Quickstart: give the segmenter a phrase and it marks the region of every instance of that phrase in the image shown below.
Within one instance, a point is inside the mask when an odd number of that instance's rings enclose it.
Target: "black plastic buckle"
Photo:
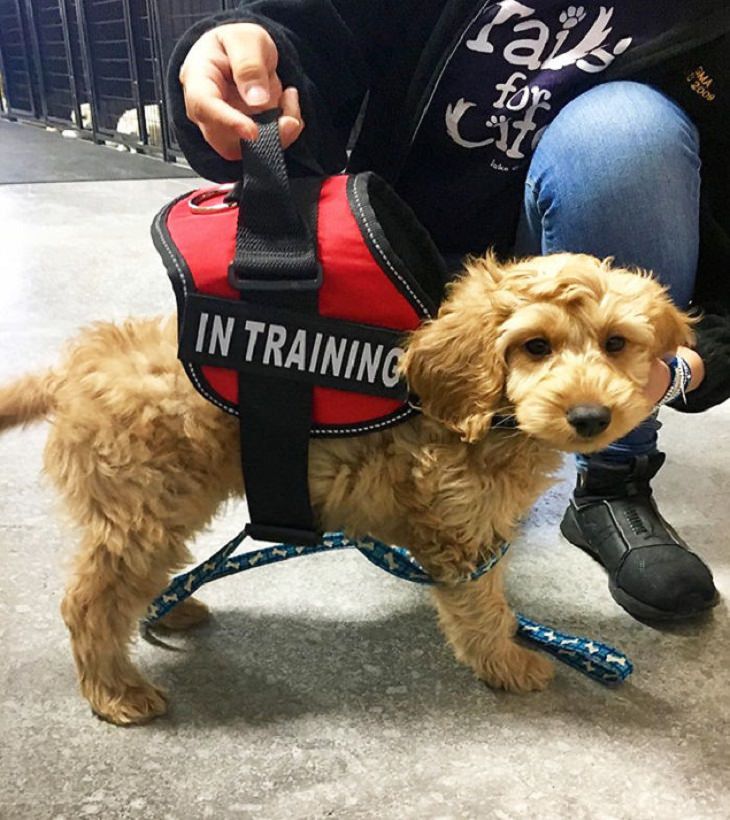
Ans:
[[[240,291],[306,291],[319,290],[323,282],[323,271],[320,264],[316,264],[316,274],[313,278],[291,279],[257,278],[241,275],[235,262],[231,262],[228,269],[228,282],[231,287]],[[247,270],[255,266],[247,266]]]
[[[314,546],[321,543],[323,534],[312,530],[304,530],[260,524],[248,523],[245,529],[246,535],[254,540],[297,546]]]

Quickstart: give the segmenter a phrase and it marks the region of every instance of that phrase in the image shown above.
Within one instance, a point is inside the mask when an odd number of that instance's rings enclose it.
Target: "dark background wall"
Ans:
[[[167,62],[175,42],[194,22],[235,4],[235,0],[0,0],[0,116],[77,129],[82,135],[94,141],[113,140],[173,161],[179,151],[167,123],[164,82]]]

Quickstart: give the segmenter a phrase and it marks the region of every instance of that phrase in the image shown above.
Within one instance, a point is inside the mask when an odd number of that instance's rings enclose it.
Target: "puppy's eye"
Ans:
[[[616,335],[608,338],[605,343],[605,350],[609,353],[617,353],[624,349],[626,345],[626,338]]]
[[[545,338],[533,338],[524,343],[523,347],[530,355],[539,358],[546,357],[551,354],[552,350],[550,343]]]

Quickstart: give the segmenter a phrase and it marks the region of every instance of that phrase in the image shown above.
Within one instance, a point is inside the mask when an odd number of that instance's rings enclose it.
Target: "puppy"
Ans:
[[[504,595],[502,563],[475,582],[458,582],[513,533],[518,522],[551,481],[562,451],[595,452],[629,431],[652,412],[644,391],[653,358],[691,341],[691,321],[672,306],[663,288],[648,276],[616,269],[589,256],[561,254],[501,266],[491,257],[469,261],[463,276],[451,288],[437,317],[410,335],[401,372],[421,401],[423,414],[391,429],[342,440],[311,440],[309,489],[320,527],[404,545],[441,584],[433,591],[441,626],[457,658],[491,686],[518,692],[544,689],[553,674],[550,660],[514,642],[515,620]],[[82,538],[62,607],[83,693],[99,716],[118,724],[140,723],[166,711],[165,695],[140,674],[128,654],[138,620],[175,573],[191,560],[185,544],[208,523],[226,498],[243,495],[237,421],[199,396],[178,362],[175,320],[136,319],[120,324],[100,324],[82,333],[56,369],[20,379],[0,390],[0,429],[48,416],[52,421],[45,453],[45,469],[59,489]],[[164,624],[181,629],[205,618],[207,609],[191,598],[169,614]],[[491,423],[496,413],[514,415],[519,429],[503,429]]]

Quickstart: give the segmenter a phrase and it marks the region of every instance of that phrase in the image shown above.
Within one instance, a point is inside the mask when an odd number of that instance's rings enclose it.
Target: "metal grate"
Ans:
[[[157,92],[155,87],[154,74],[153,47],[150,20],[146,0],[130,0],[130,12],[133,34],[132,41],[137,62],[140,93],[143,104],[157,103]]]
[[[74,121],[77,126],[86,130],[91,130],[90,104],[91,99],[87,74],[85,69],[82,51],[82,43],[78,19],[76,0],[63,0],[63,8],[71,57],[72,70],[76,88],[77,102],[80,109],[75,111]]]
[[[45,115],[47,119],[70,123],[74,120],[76,105],[76,97],[67,24],[65,24],[65,7],[62,0],[35,0],[27,6],[32,27],[31,36],[35,38],[34,47],[40,56],[39,64],[39,77]]]
[[[190,27],[200,20],[218,13],[228,6],[225,0],[149,0],[155,14],[158,29],[160,52],[164,69],[166,69],[173,49],[176,43]]]
[[[164,83],[171,54],[176,43],[190,27],[200,20],[218,13],[233,3],[229,0],[181,0],[148,0],[154,40],[156,45],[157,69],[160,85],[164,91]],[[165,127],[163,135],[165,153],[173,155],[180,152],[171,129]]]
[[[27,27],[19,0],[0,0],[0,72],[2,70],[4,106],[10,114],[36,116],[38,112],[33,92],[34,80],[29,57],[29,44],[27,38]]]
[[[196,22],[235,5],[235,0],[0,0],[0,78],[2,82],[1,110],[8,116],[21,116],[55,124],[71,124],[90,133],[95,140],[114,140],[139,149],[160,151],[165,159],[172,159],[180,151],[171,137],[166,114],[164,78],[175,42]]]
[[[137,92],[133,78],[132,57],[127,28],[124,0],[78,0],[78,12],[82,43],[90,81],[90,92],[95,131],[108,136],[114,135],[118,121],[126,111],[137,108]]]

